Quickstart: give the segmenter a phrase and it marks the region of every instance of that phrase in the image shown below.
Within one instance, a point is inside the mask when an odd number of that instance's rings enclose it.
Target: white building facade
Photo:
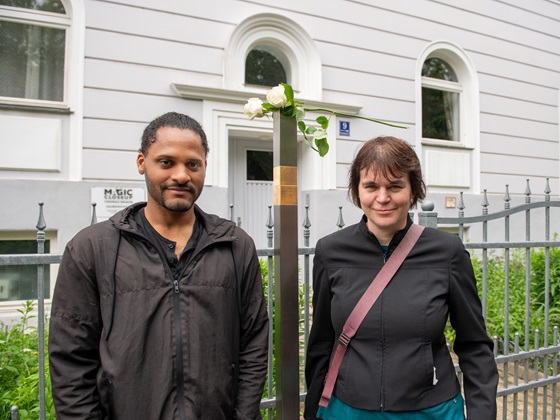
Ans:
[[[468,207],[479,208],[483,189],[499,207],[507,184],[514,200],[523,200],[528,178],[534,195],[544,193],[547,177],[555,197],[560,192],[560,2],[556,0],[479,0],[467,3],[454,0],[425,0],[394,2],[375,0],[317,0],[265,3],[248,0],[216,0],[211,2],[130,0],[0,0],[0,253],[16,253],[33,245],[39,202],[43,202],[50,252],[61,252],[69,238],[91,222],[91,202],[96,200],[102,219],[111,211],[111,198],[142,200],[144,183],[134,164],[142,131],[150,120],[170,110],[185,113],[201,122],[209,138],[210,151],[205,189],[198,203],[207,211],[232,218],[253,235],[258,246],[266,246],[265,224],[272,198],[268,164],[272,149],[272,121],[267,118],[248,120],[242,110],[248,97],[264,97],[270,86],[248,81],[248,58],[253,51],[265,52],[282,69],[297,98],[307,105],[371,117],[409,127],[401,130],[354,118],[332,117],[329,129],[330,152],[322,158],[300,141],[298,164],[300,217],[308,204],[314,240],[334,230],[341,205],[346,223],[354,223],[361,214],[346,199],[347,171],[357,149],[365,140],[381,135],[397,136],[411,142],[421,159],[430,198],[440,213],[456,216],[457,208],[446,208],[462,191]],[[5,272],[0,275],[0,306],[8,307],[28,297],[22,288],[13,286],[19,274]]]

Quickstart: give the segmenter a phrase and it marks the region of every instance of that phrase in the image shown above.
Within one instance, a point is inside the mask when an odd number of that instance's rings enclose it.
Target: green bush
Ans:
[[[39,388],[38,335],[37,329],[29,325],[29,320],[33,318],[31,314],[33,307],[32,301],[26,301],[22,309],[17,311],[21,314],[20,321],[10,327],[0,323],[0,420],[11,420],[11,407],[16,405],[19,409],[18,418],[23,420],[39,418]],[[55,415],[50,385],[48,366],[46,366],[45,391],[47,419],[55,419]],[[45,360],[47,360],[47,354],[45,349]]]
[[[509,253],[509,264],[506,265],[506,256],[505,251],[498,252],[488,251],[487,272],[487,312],[486,321],[488,333],[492,337],[497,337],[500,344],[499,352],[503,353],[503,347],[506,341],[509,345],[509,350],[513,352],[513,346],[515,334],[519,334],[520,347],[524,348],[526,336],[525,327],[526,321],[525,317],[526,299],[527,257],[525,249],[512,249]],[[545,279],[546,253],[544,249],[530,249],[529,287],[530,291],[529,304],[529,339],[530,347],[534,347],[535,330],[539,330],[542,345],[545,328]],[[549,337],[552,337],[554,326],[560,325],[560,249],[553,248],[549,250],[550,272],[549,313]],[[482,300],[483,261],[479,256],[473,255],[471,259],[476,277],[479,294]],[[508,314],[509,329],[507,340],[505,334],[506,266],[509,267],[509,293]],[[446,331],[446,336],[449,342],[454,342],[455,332],[449,327]]]

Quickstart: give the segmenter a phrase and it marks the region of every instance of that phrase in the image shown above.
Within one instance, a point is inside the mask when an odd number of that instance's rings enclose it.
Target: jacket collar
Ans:
[[[407,218],[407,223],[404,229],[397,231],[391,240],[387,250],[387,256],[390,256],[399,244],[406,234],[413,222],[409,215]],[[379,241],[375,235],[367,228],[367,219],[366,215],[363,215],[358,227],[361,233],[365,235],[368,239],[374,241],[381,250],[381,245]]]
[[[235,240],[235,224],[231,221],[212,214],[205,213],[196,203],[194,209],[196,218],[200,222],[211,242],[220,239],[224,239]],[[140,234],[137,224],[132,216],[141,209],[146,206],[147,202],[139,202],[131,205],[112,216],[110,220],[115,228],[125,232],[136,234]]]

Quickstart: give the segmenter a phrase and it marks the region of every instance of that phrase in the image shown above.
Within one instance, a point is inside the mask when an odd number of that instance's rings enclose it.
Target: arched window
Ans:
[[[460,141],[460,97],[462,88],[454,70],[447,62],[440,58],[433,57],[427,59],[422,66],[422,137],[427,138],[443,140]]]
[[[454,191],[458,189],[465,191],[478,192],[480,187],[480,157],[479,152],[480,136],[478,82],[477,72],[471,60],[461,47],[446,41],[436,41],[429,44],[420,55],[417,62],[416,83],[417,100],[416,104],[418,129],[416,149],[422,160],[426,183],[432,191]]]
[[[259,86],[274,86],[281,82],[289,83],[300,98],[322,100],[322,76],[320,55],[313,40],[301,26],[284,16],[268,13],[262,13],[247,18],[236,27],[231,36],[225,51],[224,72],[224,88],[234,90],[257,91]]]
[[[65,102],[65,76],[67,41],[67,33],[70,26],[70,19],[61,0],[0,0],[0,100],[7,98],[18,98],[21,102],[30,101],[38,101]]]
[[[286,83],[290,83],[287,77],[287,73],[283,64],[282,61],[287,62],[279,57],[280,54],[267,51],[264,47],[258,47],[252,49],[247,56],[245,66],[245,84],[248,84],[264,86],[275,86],[282,82]]]

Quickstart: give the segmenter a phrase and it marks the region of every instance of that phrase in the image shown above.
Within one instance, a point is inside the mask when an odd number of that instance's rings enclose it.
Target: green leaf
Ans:
[[[320,156],[323,157],[327,154],[329,150],[329,146],[326,138],[322,138],[320,139],[316,139],[315,141]]]
[[[266,109],[268,111],[273,112],[279,109],[277,108],[271,104],[267,102],[262,104],[263,109]]]
[[[304,121],[298,121],[298,127],[301,132],[305,134],[306,129],[306,125]]]
[[[287,100],[287,104],[292,105],[294,104],[294,94],[292,86],[288,84],[284,83],[281,84],[284,86],[284,92],[286,96]]]
[[[280,109],[280,113],[285,116],[288,117],[293,117],[295,114],[296,108],[291,105],[288,105]]]
[[[319,116],[316,120],[318,124],[320,124],[322,128],[326,130],[327,129],[329,124],[329,120],[324,116]]]
[[[316,130],[317,132],[317,128],[313,126],[308,126],[305,132],[306,134],[310,134],[311,135],[315,133]]]

